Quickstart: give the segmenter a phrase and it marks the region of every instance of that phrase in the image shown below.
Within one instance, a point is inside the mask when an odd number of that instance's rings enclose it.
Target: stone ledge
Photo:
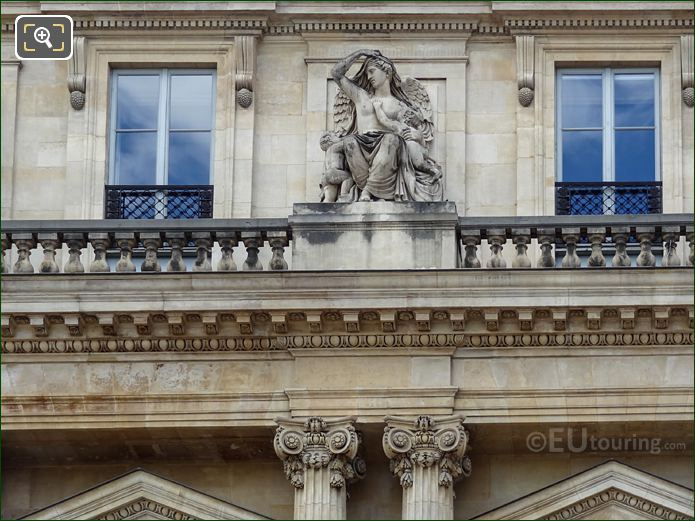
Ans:
[[[1,282],[4,313],[56,312],[165,311],[205,310],[218,311],[281,309],[287,310],[457,308],[474,305],[478,307],[506,307],[513,301],[513,308],[639,306],[692,306],[693,269],[684,268],[636,268],[526,270],[520,269],[478,270],[473,269],[421,270],[242,272],[111,274],[78,274],[4,275]]]
[[[435,388],[374,388],[325,390],[289,389],[285,392],[262,393],[188,394],[154,394],[135,396],[112,395],[100,396],[4,396],[2,404],[2,430],[111,428],[116,425],[120,428],[274,426],[274,418],[281,416],[303,417],[319,415],[329,418],[354,414],[362,424],[381,424],[385,415],[397,410],[400,415],[432,414],[437,415],[461,414],[467,417],[466,423],[472,425],[537,423],[547,422],[568,423],[596,422],[687,421],[692,418],[693,408],[692,390],[687,387],[663,387],[508,390],[493,391],[472,389],[458,392],[456,387]]]

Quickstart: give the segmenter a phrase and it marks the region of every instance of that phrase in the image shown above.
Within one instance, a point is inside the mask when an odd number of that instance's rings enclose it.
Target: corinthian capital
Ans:
[[[469,447],[469,434],[463,425],[464,418],[460,416],[453,416],[435,420],[429,416],[418,416],[417,418],[387,417],[383,440],[384,451],[391,461],[390,466],[391,470],[399,479],[402,486],[408,488],[413,486],[413,467],[429,468],[438,465],[438,486],[450,488],[456,480],[471,473],[471,462],[466,453]]]
[[[343,488],[346,484],[364,476],[366,469],[364,461],[358,454],[361,441],[361,435],[354,425],[355,417],[350,417],[328,420],[318,417],[311,417],[306,420],[276,419],[278,426],[274,439],[275,452],[283,462],[286,477],[294,487],[300,489],[304,487],[305,472],[310,469],[318,470],[327,467],[330,471],[330,487],[335,488]]]

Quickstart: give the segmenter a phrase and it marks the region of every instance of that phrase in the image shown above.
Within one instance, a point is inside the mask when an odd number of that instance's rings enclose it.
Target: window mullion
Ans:
[[[167,183],[165,159],[166,140],[167,136],[166,128],[167,116],[167,99],[168,95],[167,84],[167,72],[165,68],[160,74],[160,91],[158,113],[157,151],[157,173],[156,177],[158,185],[164,185]]]
[[[654,181],[661,181],[661,152],[660,141],[661,109],[660,86],[661,76],[659,70],[653,73],[654,83],[654,130],[655,162]]]
[[[613,75],[611,70],[607,68],[604,72],[604,94],[603,98],[604,106],[604,130],[603,134],[604,138],[604,171],[603,180],[609,182],[615,182],[615,176],[614,117],[614,103],[613,80]]]

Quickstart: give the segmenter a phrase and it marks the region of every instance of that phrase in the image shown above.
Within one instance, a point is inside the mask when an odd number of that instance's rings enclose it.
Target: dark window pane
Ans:
[[[653,74],[616,74],[614,78],[615,113],[615,127],[654,126],[655,121],[654,84],[655,79]]]
[[[655,181],[655,135],[654,130],[616,130],[615,135],[615,157],[616,181]]]
[[[156,132],[132,132],[124,133],[116,132],[115,169],[116,182],[123,185],[134,184],[156,184]]]
[[[562,128],[603,128],[602,97],[602,76],[598,74],[582,74],[580,75],[561,75],[562,98],[561,119]]]
[[[117,75],[117,109],[116,124],[118,129],[157,129],[159,88],[160,80],[159,75]]]
[[[212,75],[172,75],[170,90],[170,129],[211,129],[212,125]]]
[[[169,132],[169,149],[168,166],[169,170],[168,185],[209,185],[210,173],[210,146],[211,136],[210,132]]]
[[[562,182],[595,182],[602,181],[603,175],[602,131],[562,131]]]

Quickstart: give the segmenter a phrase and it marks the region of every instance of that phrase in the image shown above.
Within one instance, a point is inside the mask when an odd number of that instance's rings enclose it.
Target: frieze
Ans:
[[[85,339],[67,338],[55,339],[45,338],[2,340],[2,354],[139,353],[168,352],[183,352],[273,351],[284,350],[377,348],[392,349],[425,348],[487,348],[614,347],[692,346],[694,337],[692,331],[666,332],[592,332],[563,333],[553,332],[531,333],[467,334],[463,333],[365,334],[330,334],[269,336],[197,337],[178,337],[92,338]]]
[[[656,519],[675,520],[692,519],[690,517],[648,500],[636,496],[615,488],[610,488],[576,503],[566,508],[557,511],[543,518],[549,520],[580,519],[584,518],[590,513],[599,509],[605,505],[612,503],[616,503],[627,507],[631,510],[639,512],[641,514],[646,514]]]

